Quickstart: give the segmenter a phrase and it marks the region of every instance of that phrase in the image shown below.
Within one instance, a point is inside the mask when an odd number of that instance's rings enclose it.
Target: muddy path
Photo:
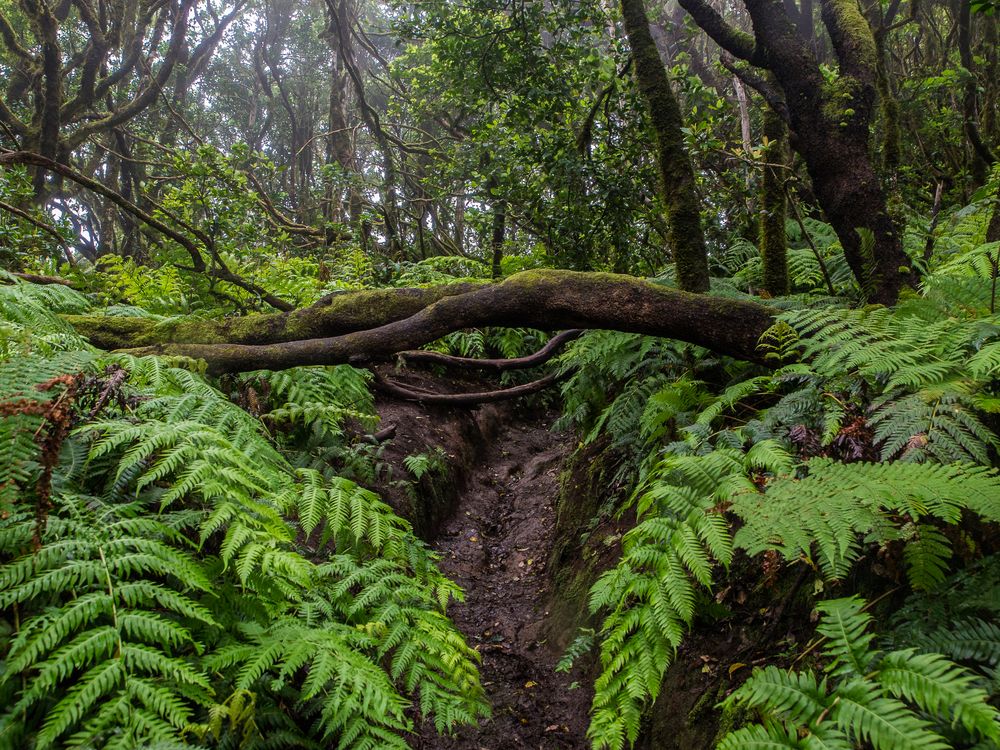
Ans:
[[[559,749],[588,747],[585,736],[591,694],[587,685],[573,686],[574,677],[553,671],[561,652],[547,640],[546,621],[551,583],[545,567],[552,543],[560,468],[572,446],[570,436],[552,433],[544,421],[504,422],[468,476],[456,512],[443,523],[432,546],[441,555],[440,568],[466,590],[466,602],[451,605],[448,614],[482,656],[481,679],[493,709],[493,717],[478,727],[460,729],[454,737],[439,737],[426,725],[414,744],[418,748],[449,750],[498,750],[510,748]]]

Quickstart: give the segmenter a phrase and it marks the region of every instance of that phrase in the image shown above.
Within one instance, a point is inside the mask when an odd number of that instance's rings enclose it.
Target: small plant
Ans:
[[[404,464],[413,476],[415,480],[419,481],[424,475],[439,472],[446,466],[446,460],[447,456],[442,448],[438,447],[433,451],[409,455],[404,458]]]

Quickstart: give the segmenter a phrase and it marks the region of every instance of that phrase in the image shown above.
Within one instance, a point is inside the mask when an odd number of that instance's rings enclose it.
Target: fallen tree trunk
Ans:
[[[383,290],[338,296],[327,304],[279,315],[258,315],[216,322],[203,321],[166,327],[149,320],[69,317],[70,322],[96,345],[106,348],[125,348],[137,355],[152,354],[187,357],[205,361],[213,374],[261,369],[279,370],[297,366],[347,364],[366,366],[385,361],[460,329],[485,326],[514,326],[556,330],[570,328],[605,329],[654,335],[693,343],[742,360],[762,361],[757,349],[758,338],[773,322],[774,310],[755,302],[687,293],[625,275],[546,270],[519,273],[498,284],[480,285],[461,284],[420,290]]]
[[[246,344],[267,344],[335,336],[376,327],[407,318],[441,299],[481,288],[483,284],[457,283],[427,288],[389,288],[340,293],[326,297],[312,306],[287,312],[258,314],[214,320],[197,318],[164,324],[150,318],[103,316],[65,316],[75,329],[95,346],[108,350],[168,344],[213,343]]]

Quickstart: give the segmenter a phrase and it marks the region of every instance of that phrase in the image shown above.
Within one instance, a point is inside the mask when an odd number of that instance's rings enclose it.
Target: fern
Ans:
[[[805,464],[809,474],[801,480],[786,476],[773,482],[764,493],[744,493],[733,498],[733,511],[745,521],[734,542],[752,554],[775,548],[789,559],[815,559],[824,574],[836,578],[843,576],[860,553],[863,535],[884,543],[900,537],[900,524],[931,517],[954,525],[965,507],[988,520],[1000,520],[1000,478],[991,470],[973,465],[842,464],[826,459],[815,459]],[[910,553],[911,583],[917,587],[929,587],[940,577],[934,572],[928,573],[928,566],[941,570],[951,550],[936,536],[924,531],[925,543]]]
[[[477,657],[444,614],[462,592],[437,569],[434,557],[408,525],[374,494],[331,470],[309,468],[308,441],[350,449],[333,427],[349,417],[371,421],[371,398],[364,375],[349,368],[312,368],[275,376],[259,373],[253,380],[274,420],[305,426],[274,440],[261,420],[229,399],[189,361],[96,354],[85,348],[44,352],[36,341],[64,324],[39,311],[38,330],[20,331],[7,349],[19,357],[0,357],[0,401],[9,417],[0,421],[3,488],[11,510],[0,521],[0,595],[5,632],[11,632],[0,689],[4,742],[15,746],[120,748],[190,746],[192,740],[247,747],[403,747],[415,713],[430,718],[442,732],[480,719],[488,710],[478,678]],[[77,425],[43,467],[39,431],[59,398],[62,425]],[[51,471],[47,523],[39,525],[34,488],[43,469]],[[338,411],[306,416],[318,402]]]
[[[915,646],[923,651],[938,652],[975,669],[986,678],[1000,663],[1000,627],[996,622],[1000,614],[1000,558],[994,555],[953,574],[936,586],[932,596],[914,594],[893,615],[890,634],[891,643],[906,647]]]
[[[404,464],[418,482],[425,475],[429,473],[441,472],[446,465],[446,455],[440,447],[433,452],[421,453],[409,455],[404,458]]]
[[[719,743],[720,750],[754,747],[851,748],[863,743],[876,749],[919,748],[942,750],[950,747],[932,722],[942,725],[960,725],[976,739],[995,742],[1000,741],[1000,713],[987,702],[987,694],[975,686],[975,677],[940,654],[918,654],[912,649],[881,653],[872,649],[873,636],[868,630],[872,618],[863,611],[864,602],[856,597],[822,602],[819,632],[825,639],[826,676],[820,679],[812,670],[789,674],[773,666],[754,670],[752,677],[726,700],[761,712],[763,721],[729,734]]]
[[[788,455],[775,444],[761,444],[749,452],[719,449],[702,456],[668,455],[653,468],[634,497],[640,523],[623,537],[623,556],[617,566],[600,577],[590,592],[590,610],[610,610],[601,627],[601,674],[596,683],[590,734],[596,748],[621,748],[637,739],[643,708],[657,696],[663,676],[694,617],[697,587],[710,588],[715,564],[730,565],[734,548],[728,524],[718,509],[736,494],[753,486],[747,475],[758,469],[772,470],[787,464]]]
[[[83,295],[62,285],[42,286],[15,281],[12,285],[0,285],[0,360],[30,353],[44,355],[56,352],[84,352],[90,349],[87,343],[59,314],[83,313],[91,304]]]
[[[852,312],[824,310],[790,313],[781,317],[803,336],[803,357],[810,359],[812,370],[825,378],[841,378],[847,373],[857,373],[879,396],[873,400],[871,422],[884,459],[931,460],[945,463],[967,460],[985,461],[988,452],[1000,445],[977,413],[983,400],[975,395],[989,377],[992,345],[986,342],[1000,330],[993,321],[926,320],[913,315],[902,315],[886,310]]]
[[[83,741],[105,747],[125,747],[170,739],[187,725],[197,707],[206,705],[212,692],[208,674],[191,661],[205,647],[194,638],[193,628],[213,624],[212,615],[191,596],[210,589],[209,577],[190,552],[177,547],[181,537],[169,520],[137,516],[138,507],[94,505],[94,498],[64,496],[65,514],[48,524],[41,551],[20,556],[0,568],[0,607],[41,611],[15,636],[7,656],[4,683],[31,675],[30,681],[1,719],[0,732],[21,733],[24,717],[44,706],[46,719],[33,738],[36,748],[53,747],[72,731],[75,743]],[[6,533],[25,538],[27,520],[9,526]]]
[[[571,671],[576,661],[581,657],[588,653],[594,648],[596,641],[596,632],[591,628],[582,628],[578,634],[568,646],[558,662],[554,671],[561,672],[567,672]]]

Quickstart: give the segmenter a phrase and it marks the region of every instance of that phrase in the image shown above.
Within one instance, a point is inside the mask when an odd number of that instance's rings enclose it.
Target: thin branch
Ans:
[[[493,391],[462,393],[431,393],[420,390],[413,390],[396,382],[384,378],[374,371],[373,385],[378,391],[400,399],[428,404],[459,406],[471,406],[508,400],[538,392],[555,384],[563,375],[553,373],[532,382],[504,389]]]
[[[818,263],[830,297],[835,296],[836,294],[829,272],[825,263],[809,232],[805,226],[796,202],[793,197],[789,188],[789,181],[784,182],[784,188],[789,205],[792,207],[795,218],[803,235],[810,247],[812,252]]]
[[[585,331],[581,329],[570,329],[555,336],[535,353],[520,358],[498,359],[484,359],[457,357],[430,351],[414,350],[402,352],[398,355],[409,363],[417,362],[442,365],[464,369],[490,370],[500,372],[517,369],[527,369],[547,362],[569,342],[581,336]]]
[[[204,272],[206,268],[205,262],[197,245],[190,239],[144,211],[115,191],[108,188],[99,182],[84,175],[66,165],[32,152],[22,151],[8,151],[0,153],[0,165],[11,164],[21,164],[40,167],[55,173],[103,196],[123,210],[139,219],[184,247],[190,253],[195,270]]]
[[[189,227],[205,245],[218,267],[209,270],[199,248],[192,240],[146,212],[117,192],[65,165],[35,153],[23,151],[1,151],[0,156],[0,166],[7,164],[23,164],[40,167],[53,172],[107,198],[120,208],[176,242],[186,249],[191,257],[193,265],[191,269],[228,282],[256,295],[275,308],[284,311],[293,310],[293,305],[271,294],[261,287],[245,280],[228,268],[212,247],[210,240],[202,233]]]
[[[67,240],[52,226],[32,216],[27,212],[4,201],[0,201],[0,209],[4,210],[28,222],[37,228],[53,237],[61,247],[68,248]]]
[[[790,114],[784,96],[777,87],[768,81],[766,77],[744,65],[740,64],[730,56],[724,54],[720,56],[720,63],[742,82],[759,93],[774,111],[786,124],[790,124]]]

